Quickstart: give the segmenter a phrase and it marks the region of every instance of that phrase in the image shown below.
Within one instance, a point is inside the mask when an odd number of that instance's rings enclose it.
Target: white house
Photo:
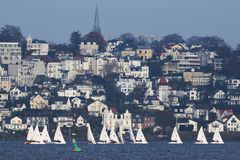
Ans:
[[[16,116],[10,120],[10,123],[6,122],[5,127],[6,129],[16,131],[26,130],[27,128],[27,124],[22,122],[24,121],[20,118]]]
[[[217,128],[219,132],[223,132],[224,130],[224,124],[220,121],[216,120],[208,124],[208,132],[210,133],[214,133],[216,130]]]
[[[84,126],[85,125],[84,118],[81,116],[79,116],[76,121],[76,126],[79,127]]]
[[[96,42],[85,42],[87,43],[81,42],[80,47],[80,51],[81,55],[87,55],[87,56],[96,54],[97,53],[98,53],[99,46],[98,45]]]
[[[10,98],[16,100],[21,99],[19,98],[23,98],[27,96],[27,93],[21,90],[17,87],[13,88],[10,92]]]
[[[96,101],[92,103],[87,106],[87,108],[89,115],[92,115],[97,117],[102,115],[104,110],[108,108],[108,106],[102,102],[98,101]]]
[[[21,61],[21,47],[19,47],[19,43],[15,42],[0,42],[0,56],[1,64],[19,64]]]
[[[61,67],[61,62],[57,62],[58,61],[54,62],[49,62],[47,65],[46,69],[46,73],[47,77],[51,78],[60,79],[62,78]]]
[[[226,131],[231,132],[235,132],[233,131],[237,132],[235,131],[239,132],[240,130],[240,120],[234,115],[230,115],[232,116],[228,116],[230,117],[223,122],[225,122],[225,126],[224,126],[226,129]]]
[[[26,38],[27,42],[27,50],[31,52],[32,55],[48,55],[49,48],[49,44],[47,43],[39,43],[38,41],[34,42],[33,41],[31,36],[29,35],[27,39]]]

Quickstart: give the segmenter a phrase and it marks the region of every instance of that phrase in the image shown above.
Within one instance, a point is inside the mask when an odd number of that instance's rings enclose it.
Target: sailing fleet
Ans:
[[[26,140],[25,144],[66,144],[66,142],[62,134],[60,127],[60,125],[59,124],[56,130],[54,136],[53,141],[52,141],[49,135],[49,134],[46,124],[44,127],[42,132],[39,131],[39,128],[37,124],[34,130],[33,127],[33,125],[31,125],[28,132],[27,137],[27,142]]]
[[[28,129],[27,140],[24,144],[66,144],[66,142],[62,134],[61,130],[60,125],[58,125],[54,135],[53,142],[50,137],[47,126],[45,125],[41,133],[39,130],[39,128],[37,124],[34,129],[33,125],[32,124]],[[90,124],[89,123],[86,125],[87,129],[87,137],[88,143],[93,144],[124,144],[125,142],[123,136],[123,131],[121,127],[119,127],[119,130],[117,134],[114,127],[113,126],[110,130],[110,134],[108,134],[108,132],[105,126],[104,125],[100,134],[99,140],[97,143],[93,135]],[[129,133],[130,143],[137,144],[146,144],[148,143],[142,131],[142,127],[139,127],[137,131],[136,137],[135,137],[133,132],[130,128]],[[174,127],[169,144],[183,144],[178,132],[177,127]],[[208,142],[205,135],[202,126],[199,130],[195,144],[208,144]],[[213,137],[211,144],[224,144],[223,140],[220,134],[218,129],[216,129],[214,134]]]

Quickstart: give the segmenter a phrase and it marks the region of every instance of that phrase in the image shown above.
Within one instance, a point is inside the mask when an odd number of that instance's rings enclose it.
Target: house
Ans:
[[[206,120],[206,121],[209,120],[209,114],[210,106],[207,104],[196,104],[193,108],[193,118],[200,119],[200,118]]]
[[[148,128],[152,128],[155,127],[155,120],[156,118],[152,116],[144,116],[143,119],[143,123],[142,128],[144,129]]]
[[[79,47],[80,51],[80,54],[86,56],[91,56],[97,53],[98,53],[99,45],[95,42],[81,42],[80,46],[79,44],[80,48]]]
[[[172,107],[173,114],[175,118],[187,118],[187,116],[185,112],[186,107],[184,106],[172,106],[171,109]]]
[[[76,125],[77,127],[81,127],[85,125],[84,118],[81,116],[79,116],[76,121]]]
[[[16,87],[12,89],[9,94],[10,94],[10,99],[14,100],[18,100],[27,96],[27,93],[21,90],[20,88]]]
[[[185,82],[189,82],[194,86],[202,86],[209,85],[212,79],[212,73],[211,73],[195,72],[192,68],[192,71],[190,72],[184,72],[183,74],[183,78]]]
[[[67,116],[57,116],[59,117],[55,117],[53,118],[53,122],[60,125],[60,127],[65,127],[63,126],[68,127],[72,127],[74,123],[74,121],[73,117]]]
[[[14,77],[10,76],[1,76],[0,79],[0,89],[4,90],[8,92],[11,90],[13,83]]]
[[[185,118],[178,118],[176,121],[176,125],[178,129],[178,130],[183,131],[190,131],[197,132],[198,130],[198,123],[195,121],[191,119]]]
[[[227,98],[227,104],[233,106],[239,106],[240,104],[240,89],[238,86],[237,88],[233,90],[229,90]]]
[[[224,121],[225,125],[224,123],[224,126],[227,132],[237,132],[235,131],[239,132],[240,130],[240,120],[234,115],[229,115],[229,117],[228,115]]]
[[[136,55],[142,59],[142,60],[146,60],[152,58],[153,54],[153,48],[152,50],[150,46],[145,46],[141,45],[139,46],[138,46],[136,51]]]
[[[215,133],[215,132],[217,128],[219,132],[224,132],[224,123],[220,122],[222,121],[214,120],[216,121],[213,121],[209,123],[208,124],[208,133]]]
[[[48,55],[49,48],[49,44],[45,42],[41,42],[31,39],[33,38],[29,35],[27,39],[26,38],[27,44],[27,50],[31,52],[31,54],[35,56],[36,55],[38,55],[43,56]]]
[[[225,102],[223,101],[225,101],[227,97],[226,93],[222,90],[219,90],[215,92],[212,97],[213,100],[213,104],[220,104]]]
[[[5,122],[5,127],[7,130],[18,131],[26,130],[27,128],[27,124],[25,119],[25,121],[22,119],[16,116],[14,118],[10,119],[10,120],[9,122],[7,118]]]
[[[92,103],[87,106],[88,114],[94,116],[96,116],[97,117],[102,115],[104,110],[108,108],[108,106],[102,102],[98,101],[96,101]]]
[[[132,117],[132,126],[134,130],[139,128],[140,127],[144,126],[143,125],[143,119],[140,115],[136,115]]]
[[[66,97],[55,97],[49,100],[49,105],[52,111],[53,110],[70,110],[72,107],[70,99]]]
[[[46,99],[39,95],[35,96],[34,96],[30,98],[30,108],[33,109],[43,109],[48,108],[48,103],[49,103],[48,99]]]
[[[7,101],[9,98],[9,93],[4,90],[0,90],[0,101]]]
[[[61,62],[60,62],[56,60],[57,61],[48,62],[46,68],[46,76],[50,78],[59,79],[63,78],[62,77],[61,66]]]
[[[144,100],[143,108],[145,109],[152,110],[164,111],[165,107],[163,103],[155,96],[150,96],[145,99]]]
[[[45,116],[31,116],[27,117],[27,125],[29,126],[34,125],[35,127],[38,123],[39,127],[43,127],[44,127],[44,126],[49,124],[49,117]]]
[[[223,120],[221,119],[227,116],[232,115],[233,115],[233,110],[230,108],[226,109],[216,109],[216,113],[218,121],[219,120]]]
[[[21,46],[20,48],[19,43],[15,42],[0,42],[0,58],[1,64],[19,64],[21,61]]]

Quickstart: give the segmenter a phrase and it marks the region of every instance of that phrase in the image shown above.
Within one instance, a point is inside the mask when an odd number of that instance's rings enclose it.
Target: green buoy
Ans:
[[[73,146],[73,151],[76,152],[81,152],[82,150],[81,149],[77,144],[75,139],[72,140]]]

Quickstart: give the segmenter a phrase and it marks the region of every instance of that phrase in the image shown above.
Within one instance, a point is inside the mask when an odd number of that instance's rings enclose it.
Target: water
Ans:
[[[82,153],[75,153],[71,151],[72,149],[70,145],[24,145],[23,142],[0,142],[0,160],[227,160],[225,159],[240,160],[240,152],[239,150],[240,146],[240,142],[228,142],[223,145],[196,145],[192,142],[188,142],[181,145],[170,145],[166,142],[153,142],[146,145],[135,145],[131,144],[117,145],[92,145],[85,143],[79,143],[82,149]]]

